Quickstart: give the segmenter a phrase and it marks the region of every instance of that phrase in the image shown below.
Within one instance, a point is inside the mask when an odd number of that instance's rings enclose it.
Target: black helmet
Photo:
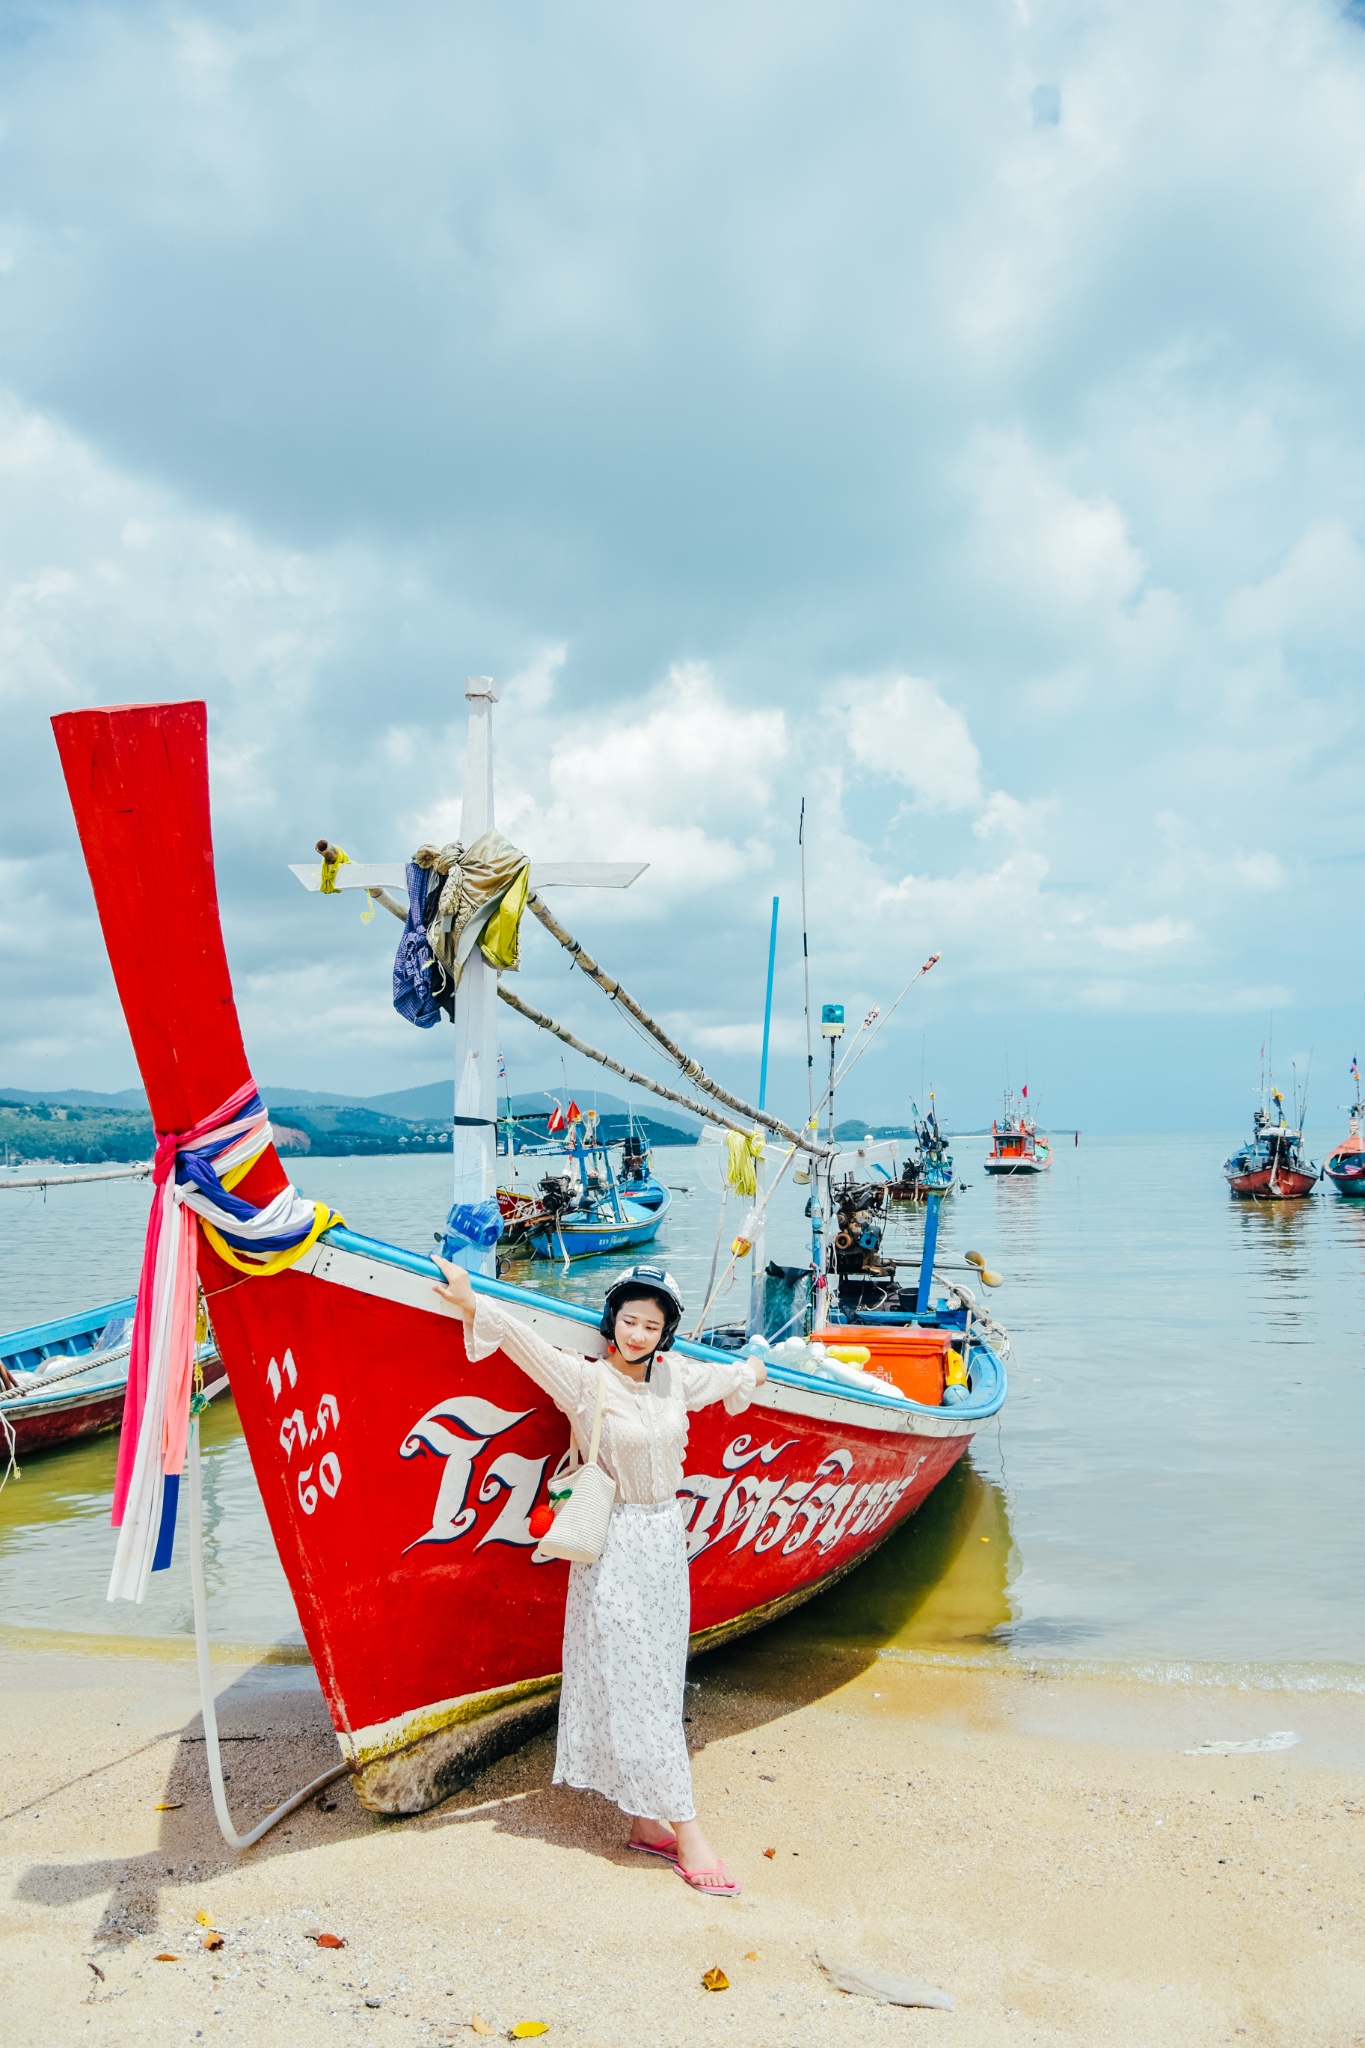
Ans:
[[[684,1304],[675,1281],[664,1267],[648,1264],[638,1264],[621,1272],[608,1288],[599,1327],[602,1335],[610,1341],[614,1338],[616,1315],[626,1300],[643,1297],[656,1299],[664,1314],[666,1324],[655,1352],[669,1350],[684,1311]]]

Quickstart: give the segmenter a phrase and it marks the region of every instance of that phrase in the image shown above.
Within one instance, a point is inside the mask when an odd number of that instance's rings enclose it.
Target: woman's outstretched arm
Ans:
[[[723,1403],[728,1413],[737,1414],[747,1407],[757,1389],[767,1379],[766,1368],[761,1359],[747,1354],[733,1359],[701,1360],[678,1355],[676,1363],[680,1374],[685,1406],[690,1410],[697,1410],[718,1401]]]
[[[472,1362],[502,1350],[566,1412],[581,1413],[589,1397],[595,1399],[598,1362],[560,1349],[539,1336],[506,1307],[489,1297],[476,1295],[467,1270],[437,1257],[436,1262],[446,1279],[432,1291],[457,1311],[464,1323],[466,1352]]]

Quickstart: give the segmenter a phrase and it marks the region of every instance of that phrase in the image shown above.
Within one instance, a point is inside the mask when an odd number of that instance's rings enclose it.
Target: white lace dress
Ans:
[[[649,1382],[634,1382],[608,1363],[599,1460],[618,1486],[606,1543],[596,1564],[569,1566],[555,1782],[601,1792],[628,1813],[670,1823],[696,1817],[682,1717],[691,1592],[678,1494],[690,1412],[720,1400],[731,1415],[746,1408],[756,1388],[755,1374],[749,1360],[701,1361],[667,1353],[656,1358]],[[502,1350],[547,1392],[568,1418],[586,1455],[597,1396],[600,1361],[551,1346],[501,1306],[481,1297],[465,1346],[472,1361]]]

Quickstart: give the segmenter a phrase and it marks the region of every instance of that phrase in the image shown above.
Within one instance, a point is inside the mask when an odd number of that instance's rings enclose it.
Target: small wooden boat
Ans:
[[[653,1241],[671,1205],[671,1191],[653,1178],[645,1155],[635,1152],[630,1183],[618,1182],[608,1145],[585,1140],[580,1125],[574,1121],[566,1145],[557,1151],[574,1162],[574,1172],[544,1177],[539,1184],[545,1219],[527,1228],[526,1238],[534,1257],[547,1260],[580,1259],[625,1251]]]
[[[1353,1059],[1351,1072],[1355,1085],[1355,1099],[1349,1108],[1349,1135],[1327,1155],[1322,1170],[1324,1176],[1344,1197],[1365,1198],[1365,1104],[1362,1100],[1358,1062]]]
[[[534,1560],[530,1517],[569,1450],[566,1420],[503,1353],[471,1363],[459,1319],[433,1291],[438,1269],[426,1258],[334,1224],[287,1271],[244,1279],[196,1228],[197,1267],[270,1524],[328,1707],[362,1801],[374,1811],[414,1812],[439,1801],[550,1714],[557,1688],[568,1567]],[[703,1648],[773,1619],[850,1570],[914,1511],[1006,1399],[1005,1367],[987,1343],[971,1347],[969,1397],[952,1408],[919,1402],[872,1380],[856,1388],[776,1363],[749,1411],[733,1420],[715,1405],[692,1418],[682,1491],[691,1561],[693,1648]],[[185,1132],[210,1119],[250,1083],[217,909],[210,830],[205,706],[184,703],[69,712],[54,724],[115,979],[158,1132]],[[593,1355],[602,1349],[596,1313],[478,1274],[474,1289],[511,1305],[551,1341]],[[269,1143],[233,1188],[259,1211],[289,1185]]]
[[[119,1426],[128,1372],[135,1296],[86,1311],[0,1336],[0,1437],[20,1455],[64,1445]],[[200,1347],[200,1365],[206,1367],[218,1361],[212,1345]]]
[[[1223,1171],[1232,1195],[1255,1200],[1281,1200],[1300,1199],[1312,1195],[1319,1178],[1319,1169],[1302,1155],[1302,1124],[1292,1125],[1285,1119],[1283,1096],[1271,1085],[1269,1108],[1266,1104],[1264,1089],[1262,1103],[1254,1113],[1252,1139],[1224,1162]]]
[[[1013,1095],[1006,1091],[1003,1118],[994,1120],[992,1126],[992,1150],[983,1163],[986,1172],[995,1176],[1027,1177],[1046,1171],[1053,1165],[1049,1141],[1037,1134],[1036,1125],[1027,1110],[1025,1087],[1022,1101],[1016,1105]]]
[[[87,1437],[118,1425],[126,1384],[135,1298],[127,1298],[86,1312],[22,1329],[0,1338],[0,1414],[13,1432],[15,1449],[22,1454]]]

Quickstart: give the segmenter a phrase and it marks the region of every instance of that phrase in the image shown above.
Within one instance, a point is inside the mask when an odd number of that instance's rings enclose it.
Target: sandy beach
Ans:
[[[95,1652],[13,1636],[2,1659],[0,1997],[12,2048],[71,2042],[471,2042],[529,2020],[587,2048],[736,2040],[771,2048],[810,2042],[1113,2043],[1332,2048],[1365,2040],[1365,1959],[1359,1927],[1365,1844],[1365,1699],[1144,1684],[851,1656],[843,1664],[770,1654],[760,1638],[697,1665],[689,1701],[699,1805],[746,1893],[735,1905],[695,1898],[666,1867],[624,1851],[622,1822],[602,1801],[552,1788],[553,1736],[541,1736],[435,1812],[396,1823],[363,1812],[344,1781],[242,1857],[224,1849],[211,1814],[192,1663],[184,1654]],[[216,1666],[231,1801],[241,1827],[328,1765],[336,1751],[310,1666],[262,1662]],[[956,2011],[902,2009],[839,1993],[815,1960],[820,1955],[906,1974],[952,1993]],[[1292,1727],[1302,1740],[1276,1754],[1188,1756],[1188,1748]],[[719,1965],[730,1989],[706,1992],[702,1975]],[[344,1948],[319,1949],[315,1931],[344,1936]],[[209,1950],[201,1914],[224,1939]]]

